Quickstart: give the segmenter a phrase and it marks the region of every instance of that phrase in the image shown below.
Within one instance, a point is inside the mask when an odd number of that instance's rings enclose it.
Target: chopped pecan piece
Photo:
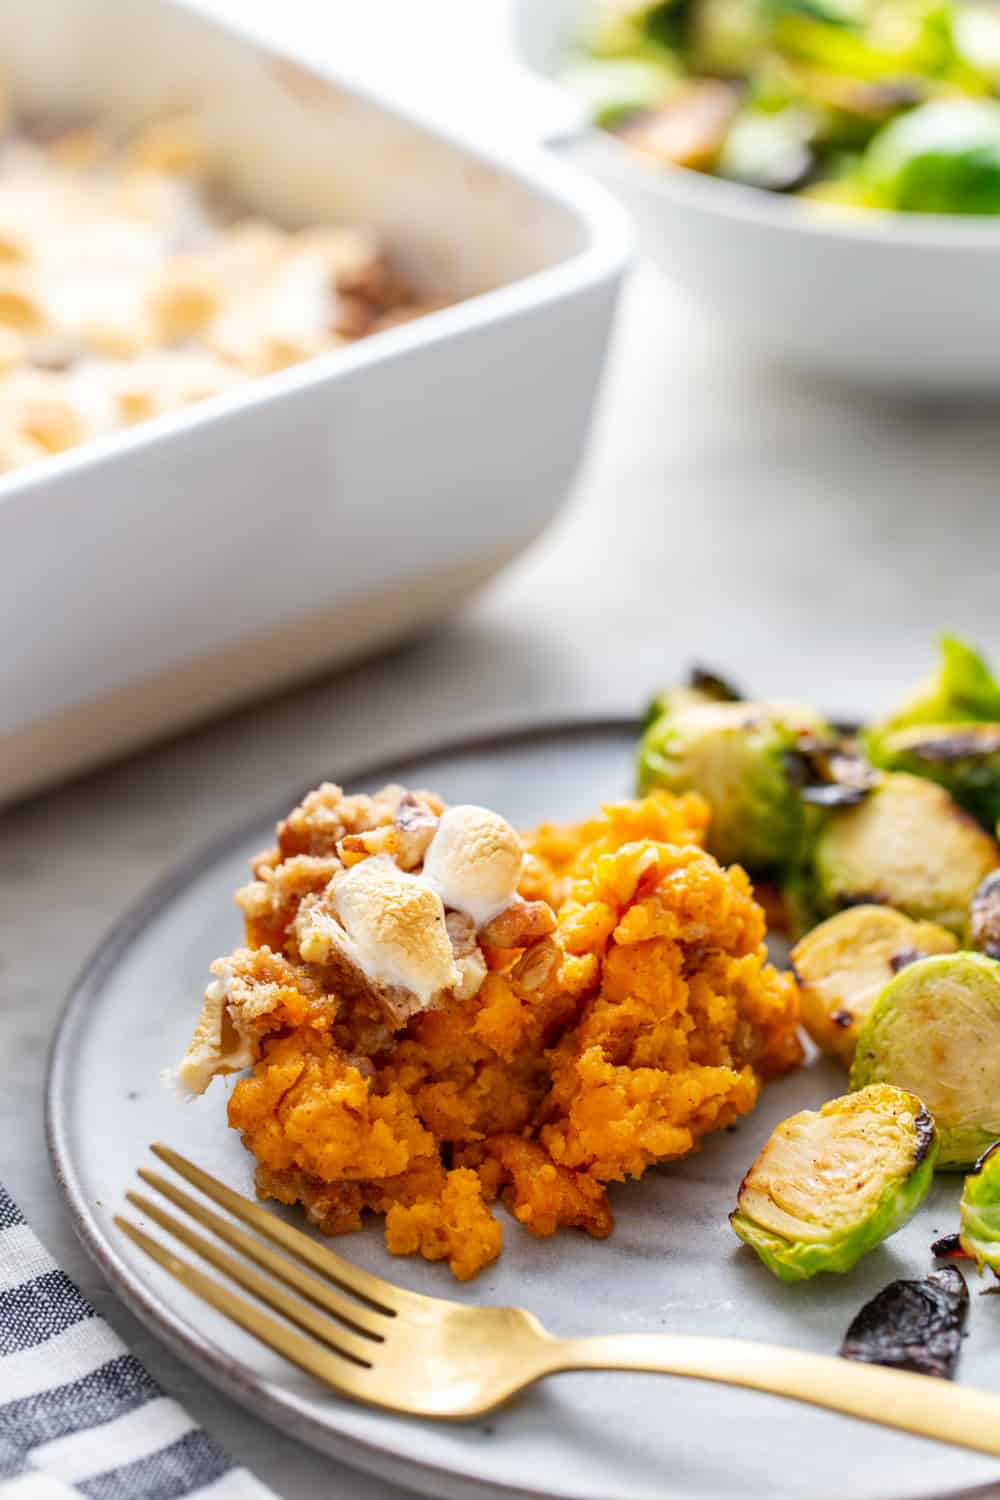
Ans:
[[[556,926],[555,914],[545,901],[526,901],[518,895],[504,910],[480,929],[481,942],[491,947],[510,949],[525,947],[537,940],[552,933]]]
[[[401,797],[394,821],[394,830],[396,837],[395,858],[401,868],[408,871],[417,868],[422,862],[427,849],[438,827],[439,819],[431,809],[419,801],[412,793],[407,792]]]

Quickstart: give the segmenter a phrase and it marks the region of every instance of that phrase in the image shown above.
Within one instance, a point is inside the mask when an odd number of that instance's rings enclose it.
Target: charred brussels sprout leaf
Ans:
[[[889,904],[914,919],[933,921],[961,935],[964,931],[970,899],[984,876],[1000,865],[1000,847],[939,785],[904,773],[887,773],[879,787],[860,804],[834,812],[816,840],[813,862],[815,893],[821,913],[861,904]]]
[[[956,1267],[946,1267],[920,1280],[900,1280],[890,1284],[864,1305],[851,1323],[839,1353],[845,1358],[951,1379],[955,1371],[968,1312],[969,1294],[962,1274]]]
[[[649,724],[638,748],[638,779],[641,792],[661,787],[674,792],[699,790],[712,807],[709,847],[722,863],[738,862],[756,869],[792,863],[799,857],[806,829],[805,812],[786,757],[804,733],[829,737],[831,732],[811,710],[798,709],[793,705],[713,701],[687,688],[663,696],[661,713]]]
[[[955,951],[958,940],[944,928],[925,922],[915,922],[890,907],[864,904],[841,912],[819,925],[798,942],[790,956],[800,987],[802,1020],[811,1037],[823,1051],[850,1066],[861,1027],[883,988],[902,968],[924,956]]]
[[[970,1258],[962,1247],[959,1233],[949,1233],[935,1240],[931,1246],[931,1253],[935,1258],[940,1259],[962,1260]]]
[[[934,1122],[918,1098],[904,1090],[881,1084],[827,1103],[817,1112],[801,1111],[778,1126],[742,1182],[731,1224],[736,1233],[780,1280],[793,1281],[808,1278],[822,1271],[846,1272],[867,1252],[902,1226],[922,1202],[931,1182],[937,1150]]]
[[[711,700],[729,702],[740,701],[743,697],[743,693],[726,678],[712,669],[696,663],[689,671],[688,686],[691,691],[698,693]]]
[[[992,215],[1000,212],[1000,102],[988,99],[954,98],[933,100],[891,122],[874,137],[865,154],[862,173],[885,207],[907,212]]]
[[[789,753],[789,771],[799,788],[799,794],[803,801],[822,807],[850,806],[860,802],[881,780],[853,742],[837,740],[824,741],[811,736],[800,736],[794,750]]]
[[[994,960],[1000,960],[1000,869],[989,874],[976,890],[970,905],[968,944],[972,949],[977,950]]]
[[[940,1141],[939,1167],[969,1167],[1000,1135],[1000,966],[982,954],[962,952],[925,958],[904,968],[882,991],[858,1037],[850,1081],[853,1089],[863,1089],[875,1083],[890,1083],[917,1093],[934,1116]]]
[[[918,725],[883,733],[875,748],[879,765],[888,769],[908,772],[932,780],[945,787],[956,801],[986,827],[993,828],[1000,817],[1000,723],[957,722],[932,725]]]

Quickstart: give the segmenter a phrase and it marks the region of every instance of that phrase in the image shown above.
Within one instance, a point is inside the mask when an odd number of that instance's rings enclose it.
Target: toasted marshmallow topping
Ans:
[[[191,1095],[201,1095],[216,1074],[243,1071],[253,1060],[249,1041],[237,1034],[226,1011],[231,975],[228,967],[222,967],[220,977],[212,981],[205,990],[203,1007],[193,1038],[178,1068],[165,1077],[182,1092]]]
[[[423,879],[438,894],[445,907],[467,914],[478,929],[507,907],[516,893],[523,862],[523,847],[515,830],[504,818],[488,809],[473,805],[457,805],[445,812],[424,858]]]
[[[420,878],[400,870],[391,857],[381,853],[335,875],[329,886],[333,904],[348,941],[344,948],[370,980],[378,984],[410,990],[425,1008],[440,991],[454,987],[461,979],[445,923],[445,914],[441,896]]]

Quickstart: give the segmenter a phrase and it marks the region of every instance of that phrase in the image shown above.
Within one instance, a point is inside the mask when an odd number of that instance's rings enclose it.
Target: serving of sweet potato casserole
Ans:
[[[253,861],[253,881],[236,894],[246,923],[246,946],[215,962],[197,1031],[177,1074],[182,1088],[200,1094],[216,1074],[241,1073],[229,1098],[229,1120],[256,1159],[259,1196],[303,1205],[312,1223],[330,1235],[360,1227],[365,1209],[384,1216],[389,1250],[447,1262],[463,1281],[497,1258],[503,1230],[491,1207],[498,1197],[525,1229],[542,1236],[571,1225],[601,1239],[614,1227],[605,1184],[640,1177],[649,1165],[683,1157],[707,1134],[753,1109],[762,1082],[795,1066],[800,1059],[796,982],[765,961],[765,919],[742,868],[723,868],[703,847],[709,812],[700,795],[659,793],[614,805],[578,825],[543,827],[522,838],[500,815],[474,805],[448,808],[432,793],[389,786],[374,796],[351,796],[325,783],[278,825],[276,845]]]

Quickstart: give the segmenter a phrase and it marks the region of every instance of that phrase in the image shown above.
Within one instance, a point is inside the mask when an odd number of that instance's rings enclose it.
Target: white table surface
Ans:
[[[998,589],[1000,422],[996,408],[894,406],[832,390],[739,358],[651,270],[641,267],[628,290],[592,446],[571,503],[544,539],[456,620],[420,642],[282,697],[280,717],[268,703],[42,796],[0,816],[0,1173],[49,1247],[164,1385],[192,1408],[238,1456],[288,1500],[400,1500],[403,1492],[364,1478],[285,1439],[212,1390],[164,1350],[111,1296],[77,1244],[53,1182],[44,1147],[41,1106],[45,1051],[68,984],[108,923],[172,862],[291,786],[364,756],[381,757],[449,734],[574,712],[632,710],[693,658],[716,665],[753,690],[810,696],[834,713],[862,715],[882,704],[927,665],[930,635],[942,626],[966,633],[1000,655]]]

